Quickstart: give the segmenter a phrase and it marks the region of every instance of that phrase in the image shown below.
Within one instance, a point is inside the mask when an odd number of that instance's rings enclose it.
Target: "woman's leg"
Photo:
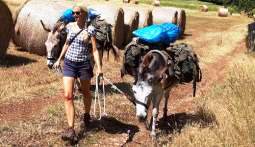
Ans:
[[[80,80],[81,84],[81,90],[84,97],[83,99],[84,103],[84,108],[85,114],[89,114],[90,112],[92,99],[90,89],[90,84],[91,84],[90,80]]]
[[[74,78],[72,77],[63,77],[64,90],[65,106],[66,113],[68,124],[68,126],[73,128],[74,126],[74,112],[75,114],[73,99],[73,92],[74,82]]]

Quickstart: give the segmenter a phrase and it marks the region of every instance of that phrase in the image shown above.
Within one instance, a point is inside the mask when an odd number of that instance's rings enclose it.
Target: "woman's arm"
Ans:
[[[68,41],[66,41],[63,47],[59,57],[56,62],[55,62],[53,66],[55,67],[59,67],[60,66],[60,62],[61,60],[64,56],[66,52],[69,47],[69,44],[66,42]]]
[[[96,47],[96,40],[94,36],[91,37],[92,46],[92,50],[94,59],[97,66],[97,74],[101,74],[102,72],[102,67],[100,58],[98,50]]]

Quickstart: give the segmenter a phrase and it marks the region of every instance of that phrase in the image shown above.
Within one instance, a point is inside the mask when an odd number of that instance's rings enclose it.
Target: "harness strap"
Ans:
[[[53,57],[47,57],[47,60],[55,60],[55,58]]]
[[[148,52],[149,53],[155,53],[153,52],[160,54],[164,59],[166,64],[167,62],[167,65],[170,58],[171,60],[171,58],[166,51],[161,50],[157,50],[155,49]]]
[[[148,108],[148,107],[145,103],[141,102],[136,99],[134,99],[135,105],[136,103],[141,105],[145,107],[147,110]]]
[[[77,32],[73,38],[67,43],[70,45],[71,45],[74,40],[84,29],[85,28],[82,29],[78,32]]]
[[[170,55],[165,51],[161,50],[152,50],[147,53],[156,53],[160,54],[163,58],[166,64],[166,68],[165,66],[162,72],[161,75],[167,71],[171,65],[172,61],[172,59]],[[169,77],[169,74],[168,75]]]

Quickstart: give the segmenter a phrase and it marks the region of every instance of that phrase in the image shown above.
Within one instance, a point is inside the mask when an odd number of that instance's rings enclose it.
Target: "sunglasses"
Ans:
[[[77,12],[73,11],[72,14],[75,15],[80,15],[81,12],[79,11],[75,11]]]

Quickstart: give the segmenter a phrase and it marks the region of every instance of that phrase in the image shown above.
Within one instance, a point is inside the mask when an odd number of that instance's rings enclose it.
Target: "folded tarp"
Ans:
[[[170,23],[164,23],[160,24],[156,24],[146,27],[138,29],[134,31],[133,30],[133,35],[137,37],[139,37],[139,39],[148,43],[161,43],[167,45],[174,42],[179,38],[181,31],[180,27],[177,26],[177,25]]]

